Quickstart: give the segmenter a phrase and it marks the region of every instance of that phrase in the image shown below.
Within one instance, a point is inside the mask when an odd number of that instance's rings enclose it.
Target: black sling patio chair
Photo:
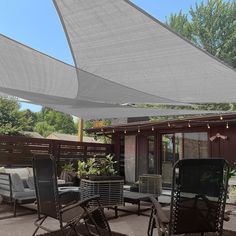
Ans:
[[[82,201],[78,201],[71,199],[65,206],[63,202],[59,201],[66,198],[61,196],[65,194],[71,194],[67,192],[62,193],[62,195],[58,192],[57,179],[56,163],[54,158],[50,155],[35,155],[33,158],[33,166],[35,186],[37,203],[38,211],[38,219],[36,219],[35,224],[36,228],[32,236],[34,236],[40,228],[48,232],[52,232],[53,231],[43,225],[44,221],[49,217],[53,218],[59,221],[60,229],[62,231],[64,231],[63,235],[70,235],[71,233],[74,235],[106,235],[111,236],[111,231],[109,225],[106,219],[104,214],[103,209],[100,205],[98,196],[94,196],[90,198],[86,199]],[[97,204],[93,203],[96,202]]]
[[[148,235],[152,236],[155,228],[157,228],[158,235],[160,236],[197,233],[201,235],[208,232],[215,233],[218,235],[222,235],[223,227],[223,221],[229,218],[224,214],[227,191],[229,167],[226,161],[222,159],[187,159],[185,160],[181,160],[176,163],[173,169],[172,191],[170,211],[164,211],[156,199],[152,198],[153,207],[149,221]]]

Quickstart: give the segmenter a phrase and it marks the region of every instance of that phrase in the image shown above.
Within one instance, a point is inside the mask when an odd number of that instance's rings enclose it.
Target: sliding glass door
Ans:
[[[172,169],[175,162],[182,159],[201,158],[208,158],[209,154],[208,153],[208,136],[207,132],[190,132],[188,133],[181,133],[163,134],[161,141],[162,141],[161,146],[161,172],[164,186],[170,186],[172,181]]]
[[[174,134],[166,134],[162,135],[162,158],[161,162],[162,162],[161,168],[163,185],[166,186],[166,185],[170,185],[172,181],[172,168],[174,161],[175,157],[174,152]]]

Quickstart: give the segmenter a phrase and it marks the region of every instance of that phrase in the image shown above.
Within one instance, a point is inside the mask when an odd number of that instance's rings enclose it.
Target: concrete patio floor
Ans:
[[[143,236],[147,235],[147,230],[149,217],[145,216],[139,216],[135,214],[128,215],[125,213],[121,212],[119,217],[116,219],[109,220],[110,225],[112,230],[132,236]],[[19,217],[0,220],[0,236],[28,236],[32,235],[33,231],[34,231],[35,227],[33,223],[36,218],[36,214],[30,214],[32,215],[19,216]],[[233,211],[230,222],[224,222],[224,228],[228,230],[234,231],[231,236],[236,235],[236,206],[229,206],[227,208]],[[53,229],[58,229],[58,223],[54,220],[50,219],[46,222],[48,226]],[[109,217],[114,215],[114,211],[110,210],[105,213]],[[126,206],[131,210],[135,210],[135,206]]]

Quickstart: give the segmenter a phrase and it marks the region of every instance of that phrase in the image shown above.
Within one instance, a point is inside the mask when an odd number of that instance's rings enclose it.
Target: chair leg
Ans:
[[[140,201],[138,201],[138,216],[140,216]]]
[[[35,230],[32,235],[32,236],[36,236],[35,235],[39,229],[40,227],[43,223],[47,217],[46,215],[45,217],[43,217],[41,221],[37,226]]]
[[[14,199],[13,208],[13,212],[15,218],[16,216],[17,202],[17,201],[18,200]]]
[[[77,231],[75,227],[76,226],[70,225],[70,228],[66,234],[66,236],[69,236],[70,235],[72,230],[76,233],[76,235],[80,236],[80,233],[79,235]],[[66,228],[65,227],[65,229],[66,229]],[[63,235],[64,235],[64,234],[63,233]]]
[[[115,218],[118,218],[118,206],[115,206],[114,210],[115,208]]]
[[[147,231],[148,236],[152,236],[153,234],[154,221],[153,223],[154,219],[153,216],[154,212],[152,211],[154,211],[152,208],[151,214],[149,220],[148,229],[148,233]]]

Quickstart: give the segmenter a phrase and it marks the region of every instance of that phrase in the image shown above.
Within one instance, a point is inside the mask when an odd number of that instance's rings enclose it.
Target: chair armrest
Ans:
[[[99,196],[98,195],[94,195],[96,196],[93,196],[84,200],[78,202],[74,204],[70,204],[63,207],[61,210],[62,213],[70,210],[73,208],[80,206],[81,208],[85,208],[90,201],[94,200],[98,201],[99,200]],[[100,203],[99,206],[100,208]]]
[[[79,201],[80,197],[79,198],[79,194],[78,192],[70,191],[66,191],[64,192],[59,192],[59,200],[61,204],[62,205],[66,205],[73,204]]]
[[[157,198],[151,197],[150,198],[150,199],[152,203],[154,208],[155,208],[156,214],[159,220],[164,224],[169,224],[170,222],[169,218],[167,216],[164,211],[163,211],[161,206],[159,202],[155,199]]]
[[[94,195],[94,196],[87,198],[81,201],[80,200],[81,205],[85,205],[89,202],[93,200],[95,200],[99,202],[100,196],[101,195]]]
[[[73,193],[73,191],[62,191],[64,192],[59,192],[59,197],[63,197],[65,195]]]

